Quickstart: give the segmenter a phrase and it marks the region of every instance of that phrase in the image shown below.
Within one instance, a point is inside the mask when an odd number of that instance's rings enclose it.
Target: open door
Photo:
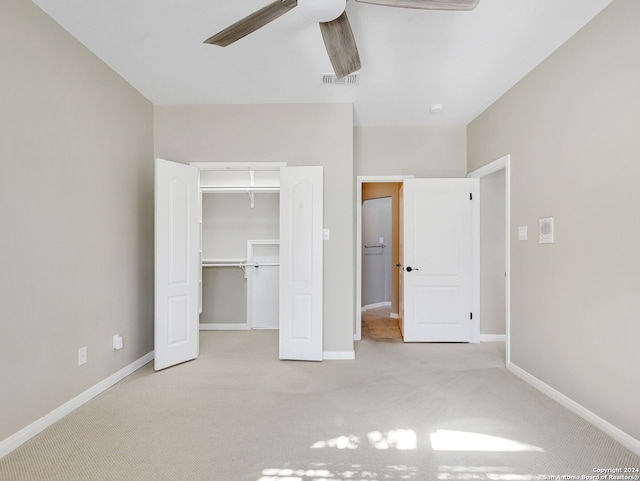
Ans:
[[[280,171],[280,291],[279,359],[321,361],[323,353],[323,169],[320,165],[309,167],[283,167]]]
[[[472,274],[472,228],[471,205],[472,179],[461,178],[457,179],[404,179],[402,191],[402,222],[401,231],[402,243],[402,329],[405,342],[474,342]]]
[[[200,238],[199,229],[199,184],[198,170],[194,167],[156,158],[155,171],[155,326],[154,369],[158,370],[197,358],[199,348],[199,327],[198,323],[199,305]]]

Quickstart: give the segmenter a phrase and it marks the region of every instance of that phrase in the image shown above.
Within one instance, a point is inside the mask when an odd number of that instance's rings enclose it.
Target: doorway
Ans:
[[[359,299],[361,318],[361,337],[380,340],[402,340],[399,322],[399,273],[397,265],[399,264],[399,190],[402,183],[394,182],[383,182],[381,183],[363,183],[361,191],[362,196],[361,211],[361,236],[360,249],[362,295]]]
[[[481,341],[505,341],[506,365],[510,365],[510,167],[510,155],[508,154],[470,173],[467,177],[480,179],[481,209],[479,218],[481,235],[480,250],[476,268],[480,273],[481,291],[480,308]]]
[[[357,203],[356,254],[357,269],[356,282],[356,306],[354,332],[354,339],[359,341],[362,337],[362,325],[363,307],[366,307],[364,312],[376,317],[381,316],[385,319],[389,319],[388,323],[392,330],[399,317],[399,270],[396,266],[399,262],[399,212],[400,206],[399,191],[403,180],[414,176],[358,176],[357,181],[357,189],[356,193]],[[389,301],[385,300],[383,305],[376,306],[369,296],[364,297],[365,276],[363,275],[365,251],[371,251],[373,259],[374,253],[385,251],[391,260],[388,267],[391,296]],[[383,235],[373,235],[372,239],[366,240],[368,246],[379,244],[379,238],[383,237],[385,248],[364,248],[365,235],[363,229],[367,228],[363,218],[363,206],[365,201],[390,198],[391,222],[391,233],[388,239]],[[382,256],[380,254],[377,261],[381,261]],[[369,240],[375,241],[369,245]]]
[[[471,260],[476,258],[479,247],[477,211],[478,202],[470,203],[471,199],[476,199],[478,182],[473,179],[416,179],[412,176],[400,176],[376,177],[357,177],[356,276],[356,306],[354,332],[354,340],[362,339],[362,306],[368,305],[363,296],[363,260],[364,256],[362,207],[370,189],[383,190],[370,196],[376,198],[389,196],[388,189],[394,189],[398,198],[398,222],[396,246],[398,250],[393,262],[392,271],[398,278],[391,283],[398,293],[392,300],[392,311],[388,314],[398,318],[405,342],[404,328],[412,327],[411,342],[479,342],[479,318],[473,314],[478,311],[479,289],[476,277],[478,272]],[[405,222],[404,237],[415,241],[410,250],[401,246],[402,210],[413,221]],[[402,192],[408,195],[408,185],[412,186],[410,199],[403,208]],[[411,293],[409,305],[403,301],[403,291],[406,296],[409,288]],[[429,229],[428,223],[440,226],[436,229]],[[459,242],[455,239],[468,239],[469,244]],[[415,246],[432,246],[426,250]],[[401,266],[403,256],[408,265]],[[432,270],[440,265],[438,273]],[[410,311],[402,308],[411,305]],[[403,310],[407,316],[403,319]]]

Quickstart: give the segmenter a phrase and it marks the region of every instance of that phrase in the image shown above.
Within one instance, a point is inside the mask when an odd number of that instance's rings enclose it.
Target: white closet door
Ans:
[[[154,369],[158,370],[193,359],[198,356],[199,342],[198,316],[199,306],[200,238],[199,231],[199,197],[198,170],[190,166],[156,158],[155,173],[155,350]]]
[[[280,359],[322,361],[323,342],[323,169],[320,165],[311,167],[286,167],[281,169],[280,214],[280,302],[279,355]]]

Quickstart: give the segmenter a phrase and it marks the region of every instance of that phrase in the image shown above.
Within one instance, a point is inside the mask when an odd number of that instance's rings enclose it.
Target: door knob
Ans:
[[[407,266],[406,269],[407,272],[412,272],[410,271],[416,270],[416,271],[420,269],[416,268],[412,268],[411,266]]]

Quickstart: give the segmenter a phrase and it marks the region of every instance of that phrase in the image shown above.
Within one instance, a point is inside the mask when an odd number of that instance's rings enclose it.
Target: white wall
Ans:
[[[0,219],[1,230],[0,275],[0,442],[153,350],[153,106],[28,0],[1,0],[0,5]],[[88,363],[78,367],[77,350],[82,346],[88,347]],[[124,339],[124,349],[114,352],[111,337],[118,332]]]
[[[355,247],[353,143],[353,114],[351,104],[285,104],[279,105],[214,105],[192,106],[155,106],[155,156],[186,163],[198,161],[237,162],[286,162],[290,165],[324,165],[324,227],[331,230],[330,240],[324,242],[324,351],[353,352],[354,283]]]
[[[637,186],[640,175],[640,46],[640,3],[636,0],[615,0],[599,15],[468,126],[469,171],[510,153],[511,157],[511,356],[513,363],[618,428],[640,441],[640,382],[640,365],[638,361],[640,269],[638,257],[640,191]],[[554,216],[556,239],[554,244],[539,244],[536,237],[538,218]],[[517,242],[517,226],[529,226],[529,241]]]

